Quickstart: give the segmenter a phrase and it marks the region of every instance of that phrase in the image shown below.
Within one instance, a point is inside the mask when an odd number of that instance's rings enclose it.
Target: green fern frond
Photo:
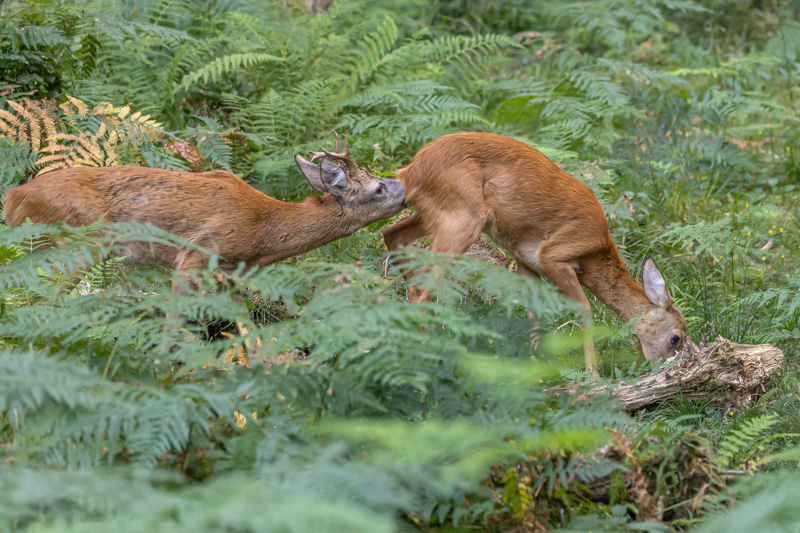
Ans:
[[[140,33],[159,37],[168,42],[194,41],[194,38],[184,31],[178,30],[161,25],[151,24],[128,20],[120,17],[98,12],[92,12],[91,17],[96,27],[102,34],[107,35],[116,41],[121,47],[126,37],[137,37]]]
[[[271,62],[281,62],[285,59],[268,53],[249,52],[251,53],[235,53],[214,59],[200,69],[194,71],[184,75],[178,88],[185,90],[202,79],[203,85],[209,82],[214,83],[220,80],[222,77],[240,69]]]
[[[478,56],[494,53],[501,49],[508,48],[515,48],[519,46],[514,39],[506,35],[492,34],[484,34],[470,37],[460,36],[439,38],[430,43],[430,57],[444,63],[453,63],[465,67],[474,66]]]
[[[714,466],[719,472],[729,468],[736,468],[744,461],[759,454],[758,447],[758,442],[768,430],[778,422],[775,416],[767,415],[762,415],[742,421],[738,426],[728,431],[721,442],[714,460]]]
[[[22,45],[29,48],[36,48],[42,46],[47,46],[52,47],[60,45],[68,45],[72,42],[66,37],[62,31],[54,27],[46,26],[31,25],[17,28],[16,36]]]
[[[373,74],[386,60],[386,54],[395,44],[398,38],[398,29],[392,17],[386,17],[378,27],[358,42],[350,67],[352,80],[363,82]]]

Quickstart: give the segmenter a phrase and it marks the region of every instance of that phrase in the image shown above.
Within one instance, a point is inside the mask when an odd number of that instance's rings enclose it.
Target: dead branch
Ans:
[[[632,411],[671,399],[680,398],[705,401],[714,406],[726,409],[741,409],[749,406],[766,391],[770,381],[782,367],[784,356],[781,350],[769,344],[754,345],[738,344],[718,336],[711,344],[696,346],[692,343],[688,352],[693,354],[667,365],[658,373],[645,375],[635,385],[620,382],[610,395],[620,401],[625,410]],[[608,387],[601,387],[583,394],[579,398],[587,398],[608,392]]]

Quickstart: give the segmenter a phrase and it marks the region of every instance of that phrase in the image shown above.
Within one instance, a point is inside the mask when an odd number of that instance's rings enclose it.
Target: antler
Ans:
[[[312,163],[317,157],[325,157],[329,159],[343,161],[351,172],[355,173],[359,169],[357,165],[350,155],[348,142],[346,136],[342,133],[342,138],[344,142],[344,152],[339,153],[340,147],[338,132],[333,131],[335,138],[335,152],[328,152],[325,148],[321,147],[322,152],[308,151],[312,155],[311,159]]]

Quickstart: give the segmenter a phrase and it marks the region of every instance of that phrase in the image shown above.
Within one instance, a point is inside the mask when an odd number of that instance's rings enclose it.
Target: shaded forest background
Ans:
[[[347,133],[356,161],[387,178],[429,140],[454,131],[479,130],[509,135],[533,145],[594,190],[607,213],[613,237],[633,274],[644,256],[655,256],[694,339],[719,335],[744,343],[774,343],[786,352],[784,372],[752,407],[745,409],[678,398],[646,413],[625,414],[606,397],[583,402],[550,391],[569,380],[584,381],[582,344],[572,307],[545,283],[521,278],[490,242],[481,242],[467,256],[443,263],[447,279],[427,280],[439,299],[412,307],[399,271],[387,269],[379,222],[345,239],[257,272],[195,273],[200,290],[183,296],[170,293],[171,271],[123,268],[118,259],[93,260],[128,239],[176,242],[174,237],[145,225],[115,225],[112,232],[29,225],[0,231],[0,531],[545,531],[794,531],[800,521],[798,341],[800,337],[799,101],[800,5],[797,1],[679,0],[602,0],[587,2],[497,0],[367,2],[338,0],[312,17],[300,1],[188,0],[5,1],[0,6],[0,194],[38,174],[72,166],[137,165],[184,170],[227,169],[276,198],[295,201],[311,193],[291,157],[330,143],[332,130]],[[632,381],[653,369],[638,357],[631,330],[600,304],[594,310],[602,381]],[[186,317],[183,330],[168,329],[164,316],[173,311]],[[235,290],[247,293],[249,315],[230,301]],[[83,269],[81,284],[60,275],[65,265]],[[229,325],[237,320],[250,326],[247,336],[232,336]],[[56,236],[65,243],[57,249],[39,249],[42,239]],[[158,349],[167,337],[176,348],[167,360]],[[412,251],[408,259],[421,265],[433,259]],[[264,344],[258,357],[247,359],[258,339]],[[531,346],[530,331],[538,326],[541,341]]]

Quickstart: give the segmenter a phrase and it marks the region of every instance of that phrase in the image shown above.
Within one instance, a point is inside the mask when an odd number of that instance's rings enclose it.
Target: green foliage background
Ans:
[[[786,368],[775,387],[744,413],[679,400],[633,420],[605,400],[582,404],[548,392],[568,378],[581,380],[582,353],[571,310],[549,287],[469,256],[443,264],[447,277],[426,280],[440,298],[421,309],[404,301],[404,286],[395,270],[384,278],[381,222],[304,256],[255,272],[237,271],[220,282],[212,271],[196,273],[201,289],[180,297],[169,292],[172,272],[124,268],[115,259],[95,262],[127,239],[175,241],[148,225],[117,225],[110,231],[30,226],[0,231],[0,451],[0,531],[297,531],[616,530],[790,531],[800,519],[796,460],[800,419],[798,374],[800,230],[798,222],[800,27],[797,2],[599,0],[580,3],[464,0],[451,2],[335,0],[328,14],[309,16],[301,2],[218,0],[7,0],[0,5],[0,108],[15,115],[26,100],[38,101],[59,128],[114,153],[117,163],[177,169],[228,168],[271,196],[294,201],[310,193],[290,156],[329,142],[331,129],[347,133],[358,162],[388,176],[429,140],[454,131],[487,130],[527,141],[593,188],[607,212],[613,236],[633,273],[644,255],[655,255],[696,341],[706,333],[746,343],[773,342],[786,352]],[[631,380],[644,372],[626,330],[602,304],[595,309],[602,378]],[[46,167],[36,141],[0,131],[0,194]],[[65,113],[68,96],[92,106],[105,102],[138,114]],[[252,348],[260,337],[262,353],[246,367],[225,361],[227,349]],[[588,500],[580,488],[611,475],[609,501]],[[214,332],[237,320],[251,332],[233,340]],[[230,300],[237,288],[249,294],[249,316]],[[60,275],[65,265],[85,270],[80,286]],[[612,462],[594,452],[605,444],[627,452]],[[184,329],[167,328],[164,315],[182,312]],[[59,249],[36,248],[46,236],[66,239]],[[646,499],[625,479],[651,480]],[[703,484],[687,485],[688,472],[704,471]],[[126,133],[125,140],[105,147],[110,131]],[[530,343],[531,328],[539,326],[541,343]],[[432,258],[411,252],[410,260],[424,263]],[[147,134],[135,133],[149,114]]]

